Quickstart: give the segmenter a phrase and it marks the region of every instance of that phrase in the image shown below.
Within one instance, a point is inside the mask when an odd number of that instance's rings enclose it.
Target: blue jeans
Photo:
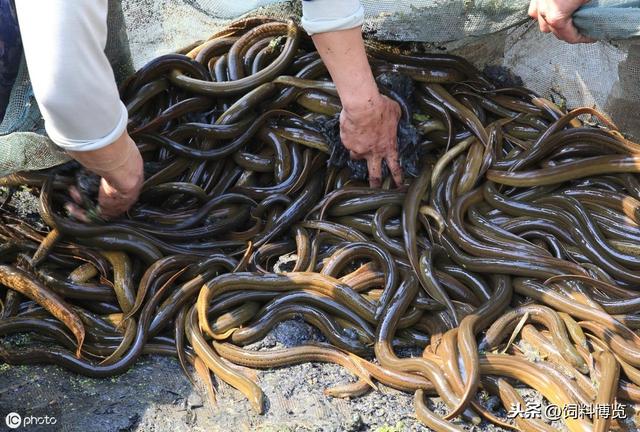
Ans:
[[[22,53],[22,48],[18,23],[16,16],[15,8],[12,0],[0,0],[0,122],[3,117],[8,103],[11,90],[14,83],[20,62]]]

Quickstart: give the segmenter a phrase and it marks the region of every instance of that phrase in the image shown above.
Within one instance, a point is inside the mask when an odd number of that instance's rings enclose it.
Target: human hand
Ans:
[[[144,181],[143,162],[142,157],[134,142],[125,131],[120,138],[113,143],[101,149],[85,152],[70,152],[72,157],[79,162],[89,170],[102,177],[98,194],[98,216],[108,219],[117,217],[124,213],[137,201]]]
[[[350,152],[350,158],[357,160],[366,160],[368,166],[370,185],[374,187],[380,187],[382,182],[382,161],[385,160],[397,186],[401,186],[403,181],[397,150],[397,130],[401,112],[398,104],[380,93],[368,61],[360,26],[351,29],[314,34],[313,39],[318,51],[334,82],[343,106],[340,118],[340,131],[342,143]]]
[[[366,160],[369,173],[370,187],[380,187],[382,182],[382,161],[385,160],[396,185],[401,186],[403,182],[402,170],[400,166],[397,150],[397,129],[401,114],[400,106],[394,101],[383,95],[379,94],[368,100],[364,106],[344,108],[340,117],[340,129],[341,139],[344,145],[350,152],[350,157],[355,160]]]
[[[102,177],[98,197],[98,209],[101,216],[108,219],[117,217],[129,210],[133,204],[137,201],[143,184],[143,162],[139,152],[136,152],[127,162],[124,166],[108,175]]]
[[[573,13],[591,0],[531,0],[529,8],[529,16],[538,21],[540,31],[547,33],[553,33],[557,38],[572,44],[581,43],[590,43],[596,41],[579,33],[578,29],[574,26],[572,18]]]

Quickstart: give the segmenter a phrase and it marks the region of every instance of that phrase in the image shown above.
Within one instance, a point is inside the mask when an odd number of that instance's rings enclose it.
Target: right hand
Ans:
[[[340,130],[342,142],[349,152],[352,159],[366,160],[369,173],[369,180],[371,187],[380,187],[382,182],[382,160],[386,161],[396,185],[401,186],[403,182],[397,151],[397,129],[401,113],[399,105],[385,96],[381,95],[369,64],[360,26],[350,29],[313,34],[313,41],[336,86],[343,108],[340,118]]]
[[[79,162],[89,170],[102,177],[99,191],[98,202],[99,216],[109,219],[117,217],[126,212],[138,199],[144,180],[143,159],[135,143],[125,131],[115,142],[101,149],[84,152],[70,152],[71,156]]]
[[[397,129],[401,114],[400,106],[394,101],[383,95],[379,94],[368,101],[364,106],[356,107],[345,106],[340,117],[340,127],[341,139],[344,145],[350,152],[351,158],[355,160],[366,160],[369,173],[370,187],[380,187],[382,182],[382,161],[385,160],[396,185],[401,186],[403,182],[402,170],[400,166],[397,150]]]
[[[573,13],[591,0],[532,0],[529,7],[529,16],[538,21],[540,31],[547,33],[553,33],[557,38],[573,44],[580,43],[590,43],[596,41],[579,33],[578,29],[574,26],[572,18]]]
[[[100,184],[98,200],[99,210],[100,215],[108,219],[117,217],[129,210],[138,199],[144,181],[143,170],[143,162],[139,150],[119,169],[103,176]]]

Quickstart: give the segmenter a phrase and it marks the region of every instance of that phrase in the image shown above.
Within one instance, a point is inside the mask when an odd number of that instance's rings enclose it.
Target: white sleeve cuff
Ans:
[[[121,112],[116,126],[105,136],[94,140],[75,140],[66,138],[53,128],[45,126],[49,138],[58,146],[68,151],[88,151],[97,150],[106,146],[116,141],[125,131],[128,123],[128,113],[124,104],[121,101],[119,104]]]
[[[362,26],[364,19],[364,9],[359,0],[307,0],[303,2],[303,10],[302,25],[309,35],[328,32],[351,29]]]

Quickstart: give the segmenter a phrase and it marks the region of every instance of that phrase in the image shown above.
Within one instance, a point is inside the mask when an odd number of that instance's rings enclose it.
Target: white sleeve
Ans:
[[[303,10],[302,25],[307,32],[311,35],[319,33],[351,29],[362,25],[364,21],[364,10],[362,5],[359,0],[303,0]]]
[[[51,140],[66,150],[85,151],[98,149],[114,142],[126,129],[128,118],[126,107],[120,100],[113,71],[104,52],[107,39],[107,20],[108,0],[16,0],[16,7],[27,64],[35,96],[45,121],[45,128]]]

